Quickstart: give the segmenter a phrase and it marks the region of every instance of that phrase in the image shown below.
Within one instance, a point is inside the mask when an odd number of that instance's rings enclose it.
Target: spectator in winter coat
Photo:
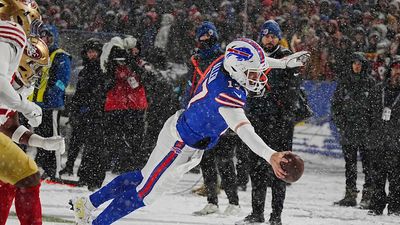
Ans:
[[[66,167],[59,174],[73,174],[74,163],[81,148],[84,147],[82,160],[78,171],[79,181],[82,185],[88,185],[89,190],[93,190],[101,186],[105,176],[107,162],[107,149],[104,148],[104,142],[103,138],[104,134],[103,121],[105,95],[104,84],[104,75],[100,67],[100,56],[102,52],[102,43],[98,39],[92,38],[86,41],[82,47],[81,55],[83,62],[83,68],[79,73],[79,79],[76,90],[71,103],[68,107],[70,112],[69,119],[73,129],[70,141],[70,146],[68,152],[68,159],[66,163]]]
[[[47,137],[60,135],[59,128],[60,110],[64,110],[65,98],[65,89],[67,86],[70,78],[71,66],[71,56],[61,48],[59,46],[59,35],[56,27],[52,25],[43,25],[42,31],[40,35],[41,37],[48,46],[50,55],[50,65],[43,68],[41,78],[39,84],[39,88],[34,90],[34,93],[28,98],[43,108],[43,122],[39,127],[35,128],[35,132],[40,135]],[[48,176],[52,178],[56,177],[57,162],[55,152],[51,152],[38,148],[37,154],[35,160],[44,170],[43,178]]]
[[[114,167],[113,172],[122,172],[134,169],[139,169],[146,162],[146,154],[142,152],[141,144],[144,131],[144,113],[148,106],[145,89],[141,82],[141,76],[143,75],[142,62],[138,56],[140,52],[140,47],[136,39],[132,37],[128,37],[124,39],[117,37],[113,37],[110,42],[105,44],[101,58],[108,61],[101,62],[105,69],[108,81],[106,85],[106,99],[104,108],[106,119],[106,136],[110,140],[106,140],[106,144],[113,158]]]
[[[365,181],[363,186],[362,197],[360,204],[361,208],[368,208],[372,191],[371,168],[371,157],[365,146],[366,140],[365,132],[369,129],[366,120],[369,113],[368,110],[370,104],[368,103],[369,93],[375,82],[370,75],[370,65],[362,53],[354,53],[351,60],[344,68],[346,72],[339,77],[338,84],[332,102],[332,116],[341,136],[340,141],[345,161],[345,166],[346,186],[345,197],[341,200],[334,203],[341,206],[356,206],[356,199],[358,191],[356,186],[357,172],[357,153],[360,152],[362,162],[363,172],[365,175]]]
[[[149,51],[154,48],[154,44],[156,37],[157,33],[156,20],[150,13],[148,13],[144,16],[140,35],[141,35],[140,40],[140,44],[142,48],[141,56],[145,58],[149,56],[151,52]]]
[[[171,14],[163,14],[162,17],[161,23],[161,27],[158,32],[156,36],[154,46],[164,51],[166,51],[169,33],[170,33],[171,26],[174,20],[174,16]]]
[[[265,94],[259,93],[259,97],[248,99],[247,110],[247,114],[250,120],[254,125],[256,132],[266,131],[266,130],[274,132],[262,132],[263,139],[271,146],[280,151],[288,148],[291,152],[294,127],[296,119],[294,113],[296,110],[295,104],[298,98],[297,94],[299,89],[301,79],[293,74],[299,71],[293,69],[271,69],[268,74],[268,81],[271,88],[270,93]],[[272,210],[269,220],[269,224],[274,225],[281,225],[281,214],[283,210],[286,191],[286,183],[275,176],[271,166],[266,164],[264,159],[248,150],[248,164],[250,177],[252,188],[252,212],[242,220],[235,223],[237,225],[242,225],[256,223],[262,223],[265,221],[264,212],[267,190],[267,186],[271,186],[272,194],[271,206]],[[269,57],[279,59],[290,55],[291,51],[279,45],[279,41],[282,37],[282,32],[277,22],[273,20],[267,20],[261,27],[258,40],[260,45]]]
[[[388,215],[400,216],[400,138],[400,106],[399,102],[400,94],[400,56],[395,56],[390,63],[387,75],[389,78],[372,89],[368,101],[369,114],[365,122],[369,125],[366,140],[368,140],[368,147],[373,154],[373,158],[372,165],[374,188],[372,196],[369,215],[382,215],[384,210],[388,205]],[[386,194],[385,189],[386,179],[389,183],[388,194]]]

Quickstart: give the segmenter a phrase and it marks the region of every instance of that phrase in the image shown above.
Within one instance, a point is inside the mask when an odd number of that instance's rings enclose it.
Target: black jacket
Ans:
[[[263,96],[254,98],[249,98],[247,105],[249,109],[248,115],[252,118],[272,116],[279,117],[283,120],[288,121],[292,121],[295,115],[293,109],[297,100],[298,91],[300,87],[301,81],[299,77],[293,75],[298,71],[295,69],[272,69],[268,75],[268,83],[272,89]],[[268,57],[280,59],[293,53],[289,50],[280,46]]]
[[[362,69],[360,74],[353,73],[351,69],[350,70],[352,62],[348,67],[347,72],[338,82],[332,101],[332,117],[341,135],[341,145],[350,145],[348,144],[356,145],[364,144],[366,140],[365,132],[368,128],[366,121],[369,111],[370,103],[369,105],[370,89],[374,86],[375,82],[369,74],[369,69]],[[363,62],[362,68],[368,68],[366,64],[368,62]]]
[[[366,123],[368,124],[368,128],[364,134],[367,138],[368,148],[373,149],[378,149],[384,146],[388,147],[391,149],[396,149],[400,152],[400,99],[393,107],[392,105],[397,97],[400,93],[400,87],[395,88],[391,88],[386,82],[376,85],[371,91],[371,95],[368,102],[369,112],[366,118]],[[383,107],[387,107],[391,109],[391,114],[389,122],[382,119]],[[384,91],[384,105],[382,102],[382,94]]]
[[[84,120],[88,122],[101,122],[103,117],[104,106],[105,98],[104,79],[104,75],[101,70],[100,66],[100,62],[96,61],[85,63],[84,68],[80,72],[78,76],[78,81],[76,91],[72,99],[70,110],[70,116],[77,122]]]
[[[269,146],[278,151],[289,150],[291,149],[292,143],[294,124],[293,120],[294,116],[293,109],[298,98],[297,91],[300,85],[299,77],[294,76],[296,70],[292,69],[272,69],[268,75],[268,82],[271,88],[271,90],[261,97],[248,98],[246,108],[247,106],[247,116],[255,128],[256,131]],[[279,46],[269,57],[275,58],[279,59],[291,54],[289,50]]]

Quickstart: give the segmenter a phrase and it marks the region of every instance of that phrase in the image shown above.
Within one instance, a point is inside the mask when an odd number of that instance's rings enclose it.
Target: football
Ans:
[[[295,182],[300,179],[303,174],[304,170],[304,161],[297,155],[293,153],[289,153],[284,156],[288,161],[287,163],[281,162],[281,166],[283,170],[287,173],[286,177],[281,180],[283,180],[288,183],[292,183]]]

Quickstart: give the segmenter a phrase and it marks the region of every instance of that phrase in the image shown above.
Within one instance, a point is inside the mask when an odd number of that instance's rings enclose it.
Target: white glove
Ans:
[[[310,53],[307,51],[300,51],[283,58],[285,60],[287,69],[288,68],[292,68],[304,66],[307,61],[308,61],[310,57]]]
[[[32,110],[28,113],[23,113],[24,116],[28,119],[28,123],[33,127],[38,127],[42,122],[42,111],[41,107],[40,107],[34,103],[31,102],[32,108]]]
[[[36,127],[40,125],[42,121],[42,109],[36,104],[27,100],[26,98],[22,97],[22,100],[20,105],[15,110],[19,111],[20,112],[28,119],[28,123],[33,127]]]
[[[32,134],[28,142],[28,145],[42,148],[46,150],[54,150],[59,151],[61,155],[65,152],[65,140],[63,137],[57,136],[50,137],[46,138],[44,138],[38,135],[34,134]]]

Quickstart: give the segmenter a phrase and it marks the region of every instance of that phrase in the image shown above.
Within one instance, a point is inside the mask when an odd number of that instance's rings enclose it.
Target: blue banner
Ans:
[[[341,147],[339,143],[339,135],[335,126],[331,118],[331,102],[336,86],[336,82],[318,81],[305,81],[302,85],[307,95],[308,103],[314,113],[313,117],[306,121],[307,122],[296,124],[293,142],[293,150],[325,155],[335,157],[342,157]]]

